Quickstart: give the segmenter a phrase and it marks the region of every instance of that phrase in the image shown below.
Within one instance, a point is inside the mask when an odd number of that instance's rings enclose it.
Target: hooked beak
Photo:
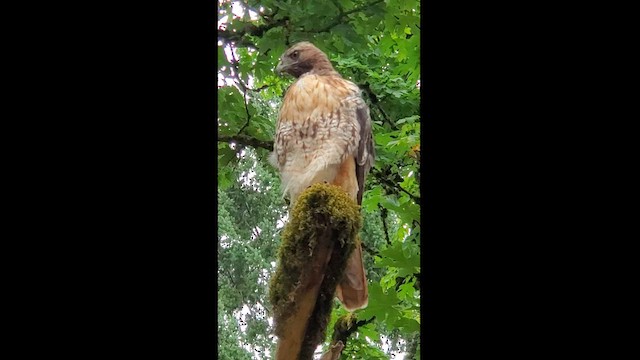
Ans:
[[[283,75],[284,65],[283,65],[281,60],[280,60],[277,65],[275,69],[276,74],[281,76]]]

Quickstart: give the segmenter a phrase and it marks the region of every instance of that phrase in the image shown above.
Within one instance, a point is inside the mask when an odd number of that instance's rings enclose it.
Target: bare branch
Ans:
[[[413,201],[418,202],[420,201],[420,197],[411,193],[405,189],[399,184],[396,184],[396,187],[401,191],[407,194]]]
[[[242,89],[246,114],[247,118],[245,123],[238,132],[237,135],[240,135],[245,128],[249,125],[251,118],[248,107],[247,90],[248,89],[240,77],[239,72],[239,62],[236,58],[234,52],[233,46],[231,46],[230,52],[233,60],[230,64],[234,67],[233,75],[238,83]]]
[[[250,146],[256,148],[262,148],[273,152],[273,141],[260,140],[250,136],[239,134],[230,136],[226,135],[217,137],[219,142],[232,142],[242,146]],[[404,192],[410,196],[413,201],[420,202],[420,197],[412,194],[398,184],[395,183],[384,178],[383,175],[377,172],[371,172],[370,174],[376,178],[381,183]],[[388,234],[386,234],[387,242],[390,243]],[[386,232],[386,223],[384,223],[385,229],[385,234]]]
[[[247,35],[252,36],[260,37],[269,30],[276,27],[285,25],[289,19],[288,17],[283,17],[282,19],[274,20],[258,26],[250,23],[246,24],[242,29],[234,31],[229,29],[218,29],[218,40],[228,43],[230,42],[234,43],[236,47],[247,47],[258,48],[251,41],[246,38]]]
[[[400,181],[402,181],[402,177],[396,172],[392,170],[390,166],[386,166],[382,168],[375,168],[375,167],[371,169],[371,175],[376,179],[386,192],[388,194],[400,195],[400,191],[406,193],[414,202],[418,203],[420,200],[420,196],[412,194],[400,185]]]
[[[271,85],[267,84],[265,84],[260,87],[256,89],[252,89],[247,87],[247,90],[254,92],[259,92],[269,87]]]
[[[370,100],[372,105],[377,109],[382,116],[384,121],[390,125],[393,130],[399,130],[395,123],[393,123],[382,107],[379,100],[378,96],[372,91],[368,83],[358,84],[358,86],[366,93]]]
[[[415,202],[419,203],[420,201],[420,197],[411,193],[405,189],[398,183],[391,181],[387,179],[382,176],[377,176],[377,179],[383,184],[387,185],[387,186],[405,193]]]
[[[232,42],[238,47],[247,47],[258,48],[251,41],[246,38],[247,35],[259,37],[269,30],[276,27],[282,26],[286,26],[290,17],[284,17],[277,20],[273,20],[273,16],[276,12],[270,15],[260,15],[267,22],[258,26],[248,23],[242,28],[235,31],[228,29],[218,29],[218,40],[226,42]],[[331,22],[322,28],[309,30],[302,30],[303,32],[316,33],[328,32],[334,27],[344,22],[344,18],[352,14],[366,10],[371,7],[383,2],[385,0],[376,0],[368,4],[365,4],[350,10],[346,11],[334,0],[334,5],[338,8],[339,12],[338,16]]]
[[[380,212],[381,220],[383,224],[383,227],[386,241],[389,246],[392,246],[392,244],[389,236],[387,224],[386,219],[387,221],[388,210],[382,206],[378,205]]]
[[[363,320],[359,321],[347,328],[339,327],[334,328],[334,332],[332,338],[331,344],[329,350],[323,354],[320,360],[335,360],[339,359],[343,349],[346,345],[348,339],[350,335],[356,331],[359,327],[364,326],[374,321],[376,317],[375,316],[367,320]]]
[[[256,92],[268,87],[268,85],[264,85],[256,90],[249,88],[240,77],[239,62],[236,58],[235,53],[234,44],[230,44],[230,51],[232,59],[229,64],[234,68],[231,74],[235,79],[235,81],[241,89],[242,91],[244,101],[246,116],[246,120],[245,124],[241,127],[237,134],[239,135],[249,126],[251,119],[251,115],[248,108],[249,102],[247,95],[247,91],[252,91]]]
[[[370,3],[360,6],[348,11],[343,12],[341,7],[338,7],[339,11],[339,15],[330,23],[323,27],[319,29],[315,29],[306,31],[304,32],[309,32],[320,33],[329,31],[334,27],[342,23],[343,23],[343,19],[349,15],[359,12],[363,11],[371,7],[380,3],[384,2],[384,0],[376,0]]]
[[[367,320],[362,320],[357,322],[343,332],[335,333],[333,335],[333,339],[332,343],[337,343],[338,341],[342,341],[342,343],[346,346],[347,341],[350,335],[357,331],[359,327],[360,327],[364,326],[373,322],[376,318],[374,315],[373,317]]]
[[[251,146],[255,148],[262,148],[273,152],[273,141],[269,140],[260,140],[247,135],[238,134],[238,135],[229,136],[227,135],[218,137],[218,142],[233,142],[243,146]],[[398,183],[388,180],[382,172],[378,171],[371,171],[370,175],[374,177],[380,184],[386,185],[387,188],[395,190],[388,193],[398,195],[402,192],[406,193],[414,202],[419,203],[420,201],[420,197],[411,193],[405,189]],[[387,242],[390,243],[388,234],[386,234]]]
[[[232,136],[218,136],[218,142],[233,142],[239,145],[246,146],[251,146],[255,148],[261,148],[266,149],[273,152],[273,141],[266,141],[260,140],[250,136],[244,135],[236,135]]]

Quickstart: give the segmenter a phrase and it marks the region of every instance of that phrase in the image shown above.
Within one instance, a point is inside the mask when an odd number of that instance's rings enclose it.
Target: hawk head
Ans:
[[[289,74],[296,78],[298,78],[304,74],[310,72],[314,72],[319,73],[323,71],[327,71],[334,72],[333,68],[327,56],[320,50],[309,42],[299,42],[286,50],[280,58],[280,60],[276,68],[276,72],[280,75]]]

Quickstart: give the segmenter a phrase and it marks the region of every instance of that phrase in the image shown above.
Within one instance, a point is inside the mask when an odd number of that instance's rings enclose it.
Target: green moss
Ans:
[[[297,308],[293,296],[298,286],[304,282],[318,237],[326,231],[331,231],[335,244],[320,291],[314,312],[310,318],[300,359],[304,359],[309,351],[315,350],[315,346],[324,340],[326,327],[330,316],[335,289],[343,274],[348,259],[358,240],[357,234],[362,224],[359,206],[339,187],[322,183],[311,186],[302,193],[290,214],[290,220],[283,230],[278,257],[279,265],[270,283],[269,295],[273,310],[276,335],[280,335],[287,319]]]
[[[334,325],[334,338],[340,337],[338,335],[346,333],[357,321],[357,317],[352,313],[347,313],[336,320],[336,322]]]

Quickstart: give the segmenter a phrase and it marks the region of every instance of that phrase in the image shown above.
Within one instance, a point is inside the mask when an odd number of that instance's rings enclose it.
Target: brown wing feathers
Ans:
[[[371,123],[368,110],[364,104],[356,109],[357,120],[360,125],[360,140],[358,148],[358,152],[356,158],[356,175],[359,187],[357,198],[357,203],[361,206],[364,189],[365,179],[373,163],[375,154],[374,149],[372,135]]]

